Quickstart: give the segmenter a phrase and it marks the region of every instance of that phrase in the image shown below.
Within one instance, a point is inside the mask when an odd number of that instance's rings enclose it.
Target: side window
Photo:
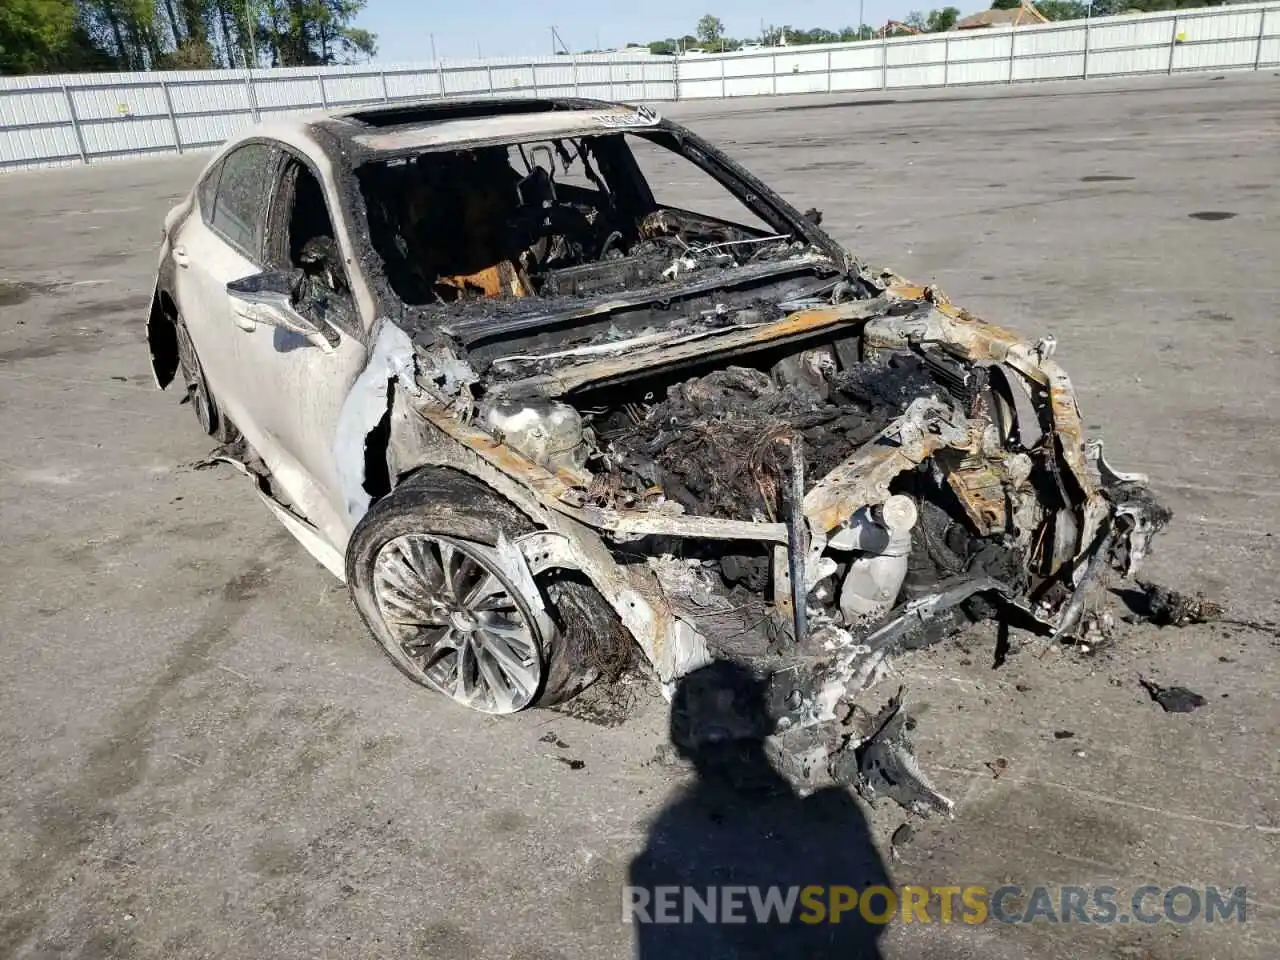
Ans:
[[[275,152],[269,145],[261,143],[249,143],[224,158],[217,186],[216,195],[210,226],[253,261],[260,259],[261,241],[267,210],[269,187],[275,172]]]
[[[659,206],[692,211],[771,234],[775,231],[717,180],[684,156],[641,136],[629,136],[627,143]]]
[[[223,165],[220,161],[210,170],[201,183],[198,190],[198,203],[201,211],[201,215],[206,224],[211,224],[214,208],[217,188]]]
[[[285,165],[276,200],[272,205],[270,234],[267,243],[267,265],[273,269],[301,269],[304,275],[298,294],[297,309],[312,319],[324,321],[349,332],[357,332],[359,328],[344,261],[321,183],[305,164],[293,158]]]

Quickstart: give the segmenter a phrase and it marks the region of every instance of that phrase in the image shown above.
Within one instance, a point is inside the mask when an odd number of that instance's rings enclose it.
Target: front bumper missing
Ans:
[[[1110,506],[1091,545],[1079,554],[1063,576],[1073,587],[1066,600],[1050,611],[1004,581],[988,576],[961,576],[939,583],[934,592],[897,606],[877,625],[856,637],[809,611],[805,630],[824,652],[806,655],[796,650],[758,679],[766,689],[761,727],[768,732],[764,742],[775,766],[801,793],[836,785],[851,785],[872,802],[885,796],[919,815],[950,814],[955,804],[934,786],[916,761],[910,735],[914,722],[904,707],[902,688],[877,710],[864,707],[868,691],[887,675],[896,656],[926,646],[971,622],[961,607],[978,595],[997,606],[1008,619],[1036,628],[1057,640],[1071,636],[1081,625],[1083,614],[1108,570],[1127,576],[1134,573],[1152,536],[1166,524],[1171,514],[1157,503],[1137,475],[1122,475],[1106,469],[1099,445],[1089,450],[1089,464],[1103,466],[1100,489]],[[711,721],[711,730],[724,726]]]
[[[956,632],[971,622],[961,607],[979,595],[1013,619],[1062,640],[1079,627],[1090,598],[1109,569],[1125,576],[1135,573],[1151,539],[1171,516],[1150,494],[1141,475],[1117,473],[1103,460],[1101,443],[1089,444],[1085,459],[1094,487],[1080,512],[1095,514],[1092,542],[1053,577],[1069,590],[1055,603],[1034,602],[1007,582],[988,576],[960,576],[938,583],[931,593],[897,606],[872,627],[851,633],[809,607],[802,613],[802,626],[775,656],[742,661],[767,691],[758,723],[776,768],[802,793],[833,785],[853,785],[867,798],[887,797],[920,814],[951,812],[953,805],[928,779],[916,762],[909,735],[913,725],[899,690],[883,707],[867,709],[868,691],[887,675],[894,658]],[[682,677],[722,656],[712,654],[701,618],[680,609],[660,588],[655,594],[645,576],[629,576],[615,567],[602,576],[603,563],[585,563],[572,537],[543,531],[516,542],[533,573],[552,567],[576,567],[592,577],[644,647],[670,696]],[[812,568],[814,546],[807,537],[788,538],[794,524],[770,524],[768,534],[791,579]],[[711,719],[705,730],[689,729],[693,750],[703,735],[710,744],[724,727]],[[676,523],[697,524],[701,518],[680,518]]]
[[[584,477],[570,470],[541,467],[444,405],[419,396],[411,406],[447,444],[420,441],[415,463],[432,462],[470,472],[522,506],[545,527],[517,544],[533,573],[555,566],[582,571],[611,605],[648,659],[669,696],[688,675],[726,655],[714,618],[687,606],[653,564],[620,565],[615,549],[648,538],[755,542],[773,549],[773,610],[789,623],[788,640],[766,657],[744,657],[742,664],[768,686],[762,726],[780,769],[802,790],[832,783],[856,783],[867,795],[888,795],[912,809],[950,811],[951,803],[928,784],[910,752],[909,723],[900,695],[873,712],[858,706],[857,698],[884,676],[894,656],[964,626],[963,604],[977,596],[1061,639],[1079,627],[1092,591],[1109,568],[1133,575],[1153,535],[1170,517],[1147,492],[1144,478],[1113,471],[1102,457],[1101,443],[1086,443],[1071,384],[1045,344],[1029,345],[1011,333],[980,322],[917,289],[893,288],[880,301],[805,318],[819,327],[862,321],[864,349],[872,354],[942,345],[951,357],[1026,382],[1010,395],[1015,446],[993,451],[987,441],[991,418],[981,411],[921,396],[882,434],[800,495],[793,487],[788,522],[759,522],[686,515],[662,509],[619,509],[597,506],[583,495]],[[810,591],[829,571],[823,567],[828,539],[863,506],[885,502],[894,479],[942,453],[978,460],[980,467],[951,485],[982,536],[1013,528],[1028,535],[1017,545],[1054,589],[1030,592],[982,573],[938,583],[932,593],[889,610],[872,626],[851,632],[805,603]],[[1049,454],[1060,496],[1052,516],[1026,480],[1031,454]],[[612,374],[598,364],[583,366],[547,387],[551,397]],[[991,516],[987,491],[1000,492],[1009,483],[1028,511]],[[1052,531],[1048,558],[1028,538],[1043,525]],[[675,557],[652,557],[679,574]],[[791,332],[793,318],[773,326]]]

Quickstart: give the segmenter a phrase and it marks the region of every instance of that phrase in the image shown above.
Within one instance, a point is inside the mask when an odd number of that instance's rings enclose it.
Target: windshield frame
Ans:
[[[593,135],[643,137],[698,167],[732,194],[747,209],[782,233],[788,233],[826,256],[837,271],[846,274],[859,272],[861,264],[825,231],[747,169],[691,130],[662,117],[648,126],[623,128]],[[365,165],[434,152],[457,152],[489,147],[545,142],[551,137],[545,132],[536,136],[510,135],[394,150],[373,150],[344,137],[332,136],[334,165],[347,186],[339,192],[348,222],[354,225],[360,256],[359,270],[378,299],[378,316],[401,317],[408,314],[441,316],[442,304],[416,305],[404,302],[390,285],[382,258],[374,248],[370,237],[368,211],[356,170]],[[640,187],[652,197],[652,190],[637,165],[629,145],[625,152]],[[539,303],[554,302],[555,297],[541,297]],[[581,131],[566,131],[566,136],[582,135]]]

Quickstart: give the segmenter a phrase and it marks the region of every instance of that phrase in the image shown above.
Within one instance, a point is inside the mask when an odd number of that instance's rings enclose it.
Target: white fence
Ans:
[[[1280,64],[1280,4],[1272,2],[1001,28],[890,38],[881,40],[680,58],[678,66],[679,99],[878,90],[1235,69],[1253,69]]]
[[[1030,26],[905,37],[851,43],[673,58],[637,54],[565,56],[517,60],[474,60],[399,67],[304,68],[15,77],[0,77],[0,169],[83,162],[119,156],[178,152],[211,147],[254,122],[287,114],[441,96],[576,96],[615,101],[651,101],[912,88],[1229,69],[1256,69],[1280,65],[1280,2],[1261,3]]]
[[[434,97],[518,96],[581,97],[618,101],[657,101],[677,98],[674,60],[644,55],[553,57],[531,60],[479,60],[381,68],[301,68],[0,77],[0,168],[65,164],[128,155],[182,152],[215,146],[250,124],[284,115]]]

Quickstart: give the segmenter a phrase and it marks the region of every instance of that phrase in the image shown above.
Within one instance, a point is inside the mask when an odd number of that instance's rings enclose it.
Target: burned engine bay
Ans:
[[[803,789],[844,782],[922,812],[952,808],[915,764],[901,692],[885,699],[872,692],[897,657],[983,620],[1001,617],[1061,639],[1082,624],[1089,596],[1110,569],[1131,576],[1170,513],[1153,499],[1142,477],[1111,470],[1099,441],[1086,441],[1070,380],[1053,359],[1053,338],[1031,343],[955,308],[940,292],[849,264],[837,249],[814,242],[797,214],[771,234],[656,204],[646,189],[617,191],[626,160],[599,139],[562,148],[601,182],[596,206],[534,164],[524,177],[503,173],[495,153],[484,177],[504,188],[477,206],[494,230],[476,232],[467,252],[411,256],[412,217],[372,227],[391,282],[408,305],[395,331],[413,342],[415,376],[399,397],[418,419],[392,422],[391,475],[431,462],[470,473],[521,507],[542,529],[516,544],[531,575],[560,566],[584,573],[634,639],[665,687],[711,661],[732,660],[767,681],[769,746],[781,771]],[[449,216],[476,216],[467,200]]]
[[[461,459],[435,446],[436,462],[459,464],[508,495],[541,506],[549,529],[525,550],[540,566],[559,564],[583,570],[618,614],[665,684],[713,660],[733,660],[768,680],[770,742],[780,769],[802,788],[847,781],[921,812],[951,808],[914,763],[900,694],[881,704],[867,699],[894,659],[982,620],[1001,617],[1058,637],[1070,636],[1082,621],[1088,596],[1109,569],[1131,575],[1170,514],[1151,497],[1141,476],[1118,474],[1106,464],[1099,442],[1085,443],[1069,382],[1052,359],[1052,340],[1031,344],[959,312],[935,292],[889,282],[873,297],[806,307],[768,305],[757,292],[743,306],[692,317],[688,327],[642,328],[626,341],[611,324],[579,347],[496,356],[479,335],[475,355],[443,338],[417,346],[419,413],[469,452]]]

